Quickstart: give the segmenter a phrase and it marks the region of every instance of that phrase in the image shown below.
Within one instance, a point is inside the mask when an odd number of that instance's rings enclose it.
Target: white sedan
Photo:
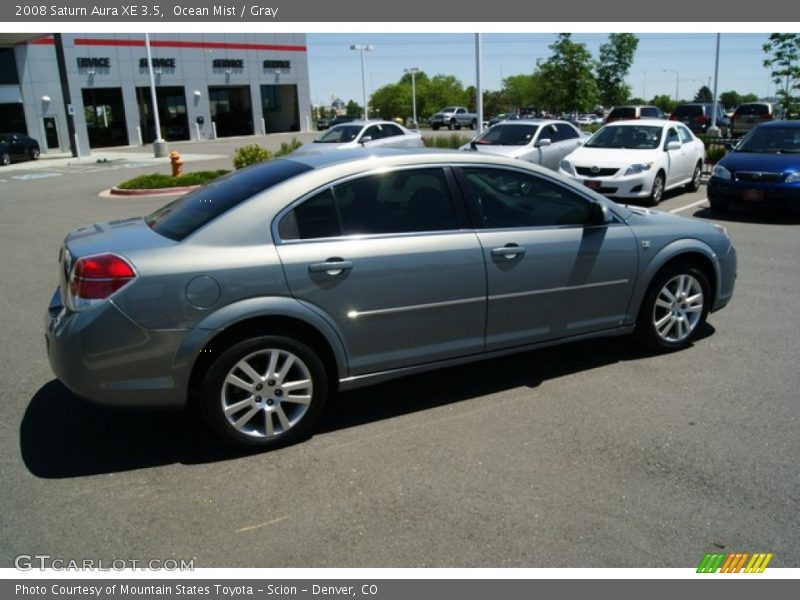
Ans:
[[[615,198],[630,199],[642,199],[651,205],[659,204],[664,191],[684,186],[692,192],[699,188],[706,147],[687,127],[674,121],[649,120],[616,121],[600,129],[579,149],[569,155],[560,162],[559,172],[602,194]]]
[[[417,131],[410,130],[396,123],[389,121],[369,121],[358,120],[338,125],[330,128],[318,139],[297,149],[293,154],[308,154],[332,150],[363,147],[370,148],[382,147],[399,148],[420,148],[424,146],[421,134]]]
[[[580,146],[587,136],[571,124],[564,121],[537,119],[520,119],[502,121],[494,125],[460,148],[460,150],[471,150],[521,159],[557,171],[561,159]]]

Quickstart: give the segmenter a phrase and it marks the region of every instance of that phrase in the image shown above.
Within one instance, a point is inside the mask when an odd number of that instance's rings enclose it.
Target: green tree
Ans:
[[[498,91],[488,91],[484,92],[483,104],[484,106],[484,117],[487,118],[502,113],[510,111],[511,105],[504,90]]]
[[[639,40],[636,35],[629,33],[611,33],[608,42],[600,45],[599,52],[599,61],[597,67],[597,82],[600,102],[607,107],[627,104],[631,91],[630,86],[626,85],[625,80],[629,72]]]
[[[561,33],[549,47],[553,54],[540,66],[536,74],[542,91],[545,105],[555,112],[561,112],[574,110],[587,111],[593,108],[598,102],[597,83],[593,73],[594,65],[591,54],[582,43],[573,42],[569,33]]]
[[[377,110],[385,118],[400,117],[404,119],[411,116],[413,112],[412,109],[411,88],[410,84],[407,86],[402,83],[397,83],[384,86],[374,91],[371,98],[371,106],[373,110]]]
[[[800,34],[792,33],[774,33],[769,36],[769,41],[763,45],[763,50],[769,57],[762,62],[766,68],[771,70],[770,75],[778,88],[777,95],[782,98],[782,103],[787,113],[791,110],[793,99],[792,95],[793,91],[800,88]]]
[[[670,95],[658,95],[653,97],[649,104],[656,106],[660,108],[666,113],[671,113],[674,109],[677,103]]]
[[[695,95],[694,102],[713,102],[713,94],[711,90],[704,84],[698,91]]]
[[[363,109],[358,103],[351,99],[346,106],[346,112],[347,116],[350,116],[358,118],[362,115]]]
[[[729,91],[725,92],[722,92],[719,97],[720,101],[726,109],[730,109],[735,108],[742,102],[740,94],[735,91]]]
[[[750,93],[749,93],[742,96],[740,102],[743,103],[755,102],[759,100],[759,98],[756,94]]]
[[[436,75],[429,80],[418,86],[417,92],[418,106],[418,115],[425,115],[430,116],[440,109],[450,105],[466,106],[467,99],[463,84],[456,77],[449,75]]]
[[[521,74],[507,77],[503,81],[503,92],[509,104],[509,109],[519,108],[536,104],[537,95],[539,92],[537,88],[538,76],[534,74],[529,75]]]

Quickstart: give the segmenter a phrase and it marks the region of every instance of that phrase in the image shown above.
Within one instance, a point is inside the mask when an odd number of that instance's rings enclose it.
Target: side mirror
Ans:
[[[372,141],[373,138],[370,136],[365,136],[361,138],[360,142],[362,145],[366,143],[367,142]]]
[[[537,147],[543,147],[551,145],[551,139],[547,138],[545,138],[537,141],[535,145]]]
[[[611,215],[606,205],[599,202],[595,202],[592,207],[592,211],[587,225],[603,225],[609,223],[611,220]]]
[[[471,149],[473,150],[477,150],[477,145],[474,139],[469,144]]]
[[[667,143],[666,149],[667,151],[672,150],[677,150],[681,148],[682,147],[681,142],[677,141],[671,141]]]
[[[724,143],[724,147],[728,150],[733,150],[739,145],[740,141],[741,140],[729,140]]]

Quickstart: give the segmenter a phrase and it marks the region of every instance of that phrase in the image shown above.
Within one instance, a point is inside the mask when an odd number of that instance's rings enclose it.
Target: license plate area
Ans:
[[[761,190],[751,189],[747,189],[742,192],[742,200],[752,202],[756,202],[763,201],[764,197],[764,192]]]
[[[595,190],[599,190],[602,186],[602,182],[598,180],[585,180],[584,185],[590,189]]]

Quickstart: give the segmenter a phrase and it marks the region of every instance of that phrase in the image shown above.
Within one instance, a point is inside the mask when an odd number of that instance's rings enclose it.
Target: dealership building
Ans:
[[[4,43],[0,49],[0,132],[24,133],[38,139],[43,152],[70,150],[67,117],[72,116],[79,153],[86,154],[93,148],[145,144],[157,138],[144,34],[66,34],[61,35],[65,68],[59,70],[55,36],[32,36],[20,43]],[[308,130],[311,110],[306,42],[304,34],[269,33],[227,34],[163,34],[150,34],[151,59],[162,139],[169,141],[194,140]],[[65,90],[70,100],[65,106]],[[62,82],[60,72],[67,76]]]

